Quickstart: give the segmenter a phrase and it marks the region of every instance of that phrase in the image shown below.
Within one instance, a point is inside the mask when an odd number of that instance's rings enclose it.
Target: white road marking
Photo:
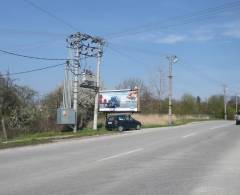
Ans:
[[[229,124],[225,125],[227,124],[223,125],[222,125],[209,128],[211,130],[212,130],[225,127],[230,126]]]
[[[184,136],[181,137],[184,138],[190,137],[195,135],[197,133],[191,133],[189,134],[188,134]]]
[[[141,148],[137,148],[139,149],[132,150],[127,152],[121,153],[111,156],[103,158],[97,161],[99,162],[107,160],[116,158],[128,155],[136,152],[139,152],[145,149]]]

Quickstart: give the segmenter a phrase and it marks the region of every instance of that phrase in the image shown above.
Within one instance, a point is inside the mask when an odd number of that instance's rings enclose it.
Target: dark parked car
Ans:
[[[237,125],[239,125],[240,123],[240,112],[237,112],[235,116],[236,124]]]
[[[117,129],[118,131],[122,131],[131,129],[135,129],[140,130],[141,128],[141,122],[138,121],[132,118],[131,115],[127,114],[118,114],[114,115],[109,115],[106,120],[106,129],[112,130],[113,129]]]

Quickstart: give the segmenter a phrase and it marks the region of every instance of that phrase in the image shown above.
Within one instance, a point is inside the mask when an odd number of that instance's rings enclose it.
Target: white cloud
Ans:
[[[240,38],[240,29],[235,29],[237,30],[230,30],[223,33],[226,37],[227,36],[234,38]]]
[[[201,36],[205,37],[205,35],[207,40],[209,35],[209,40],[211,39],[229,37],[227,38],[232,38],[239,39],[240,37],[240,20],[235,20],[237,21],[225,22],[226,23],[210,24],[206,25],[201,28],[200,29],[198,33],[199,36],[201,37]]]
[[[168,35],[164,37],[157,38],[155,42],[157,43],[172,44],[173,44],[185,41],[186,39],[186,37],[182,35],[181,35],[172,34]]]
[[[206,34],[201,34],[203,35],[199,35],[193,38],[193,40],[200,41],[209,41],[214,39],[216,37],[212,34],[213,35],[209,34],[208,35]]]
[[[205,26],[201,26],[196,29],[192,30],[189,34],[191,35],[189,36],[191,41],[198,41],[202,42],[211,40],[215,39],[217,35],[216,34],[215,30],[213,30],[213,27]]]
[[[236,21],[227,22],[220,24],[221,23],[210,24],[204,25],[196,28],[190,31],[185,32],[185,34],[180,36],[170,36],[172,35],[167,36],[166,43],[172,43],[185,41],[192,42],[202,42],[209,41],[217,39],[227,38],[240,39],[240,20],[236,20]]]
[[[236,21],[234,22],[233,22],[226,24],[224,30],[222,34],[223,36],[227,36],[233,38],[239,39],[240,37],[240,21]]]
[[[151,43],[162,44],[174,44],[186,42],[205,42],[215,40],[228,39],[226,38],[240,39],[240,19],[235,21],[219,23],[215,23],[207,24],[199,26],[199,25],[186,30],[173,33],[169,32],[147,32],[138,34],[133,36],[125,37],[124,37],[118,41],[129,39],[129,41],[134,41],[138,42],[138,41]]]

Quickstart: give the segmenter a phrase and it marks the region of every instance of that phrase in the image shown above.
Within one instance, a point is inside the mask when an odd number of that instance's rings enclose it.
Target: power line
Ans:
[[[216,85],[221,86],[223,85],[224,81],[216,80],[218,79],[214,78],[199,68],[196,67],[191,65],[191,64],[184,59],[180,58],[180,64],[183,68],[184,66],[186,71],[187,69],[187,71],[192,73],[202,78],[203,77],[209,81],[216,84]],[[228,87],[230,87],[228,88],[232,93],[236,93],[234,91],[230,89],[231,88],[237,88],[235,87],[231,84],[228,83]]]
[[[32,59],[41,60],[56,61],[64,61],[69,60],[71,59],[61,58],[50,58],[40,57],[32,56],[24,55],[13,52],[0,49],[0,52],[7,54],[16,56],[21,57]]]
[[[199,76],[199,78],[204,78],[210,82],[215,84],[219,86],[220,86],[224,83],[223,82],[214,78],[208,74],[206,73],[202,70],[201,69],[194,66],[190,63],[188,62],[184,59],[180,57],[179,59],[179,63],[183,68],[184,66],[185,70],[197,76]],[[147,66],[147,64],[144,64],[140,59],[136,58],[128,53],[123,52],[118,49],[108,46],[109,49],[114,52],[121,56],[122,56],[129,59],[130,60],[135,62],[136,63],[141,64],[145,66]],[[165,57],[165,59],[167,55],[163,56],[163,55],[160,57]],[[142,51],[149,52],[148,50],[144,50]],[[190,84],[192,83],[188,83],[188,85]],[[234,88],[233,86],[232,88]]]
[[[21,74],[32,73],[33,72],[40,71],[53,68],[65,65],[65,63],[61,63],[61,64],[52,65],[40,68],[33,69],[19,72],[11,73],[3,75],[5,76],[17,75]]]
[[[146,54],[157,56],[159,59],[159,57],[165,60],[167,58],[165,57],[172,54],[165,52],[164,52],[158,49],[159,50],[151,50],[147,49],[144,47],[145,48],[138,47],[134,47],[129,45],[123,44],[119,44],[112,42],[108,42],[108,45],[110,49],[115,49],[116,47],[120,49],[120,48],[124,48],[125,52],[126,50],[126,49],[134,51],[134,52]],[[121,53],[120,50],[119,52]],[[110,45],[112,46],[109,46]]]
[[[180,23],[182,19],[186,21],[192,18],[198,19],[199,22],[200,20],[200,19],[195,17],[204,16],[209,16],[209,14],[216,12],[217,14],[222,11],[223,11],[228,8],[238,8],[238,6],[240,6],[239,1],[237,1],[235,2],[224,4],[221,6],[220,6],[213,8],[209,8],[205,10],[202,10],[191,15],[185,15],[172,18],[163,21],[161,22],[165,23],[168,21],[174,20],[175,18],[178,22],[180,19],[180,22],[176,24],[169,24],[156,27],[156,26],[158,23],[146,25],[143,26],[132,30],[124,31],[120,33],[116,33],[115,35],[117,36],[114,36],[114,33],[112,38],[117,38],[122,36],[133,35],[141,33],[149,30],[153,30],[157,28],[161,29],[173,27],[186,24],[192,23],[195,21],[189,21],[184,23]],[[208,19],[210,18],[206,18],[204,19]]]
[[[6,35],[12,34],[16,35],[31,36],[39,36],[50,37],[54,37],[55,39],[58,38],[62,38],[63,36],[65,37],[68,35],[64,33],[55,32],[43,31],[35,31],[23,29],[8,28],[0,27],[0,33],[3,34],[8,34]]]
[[[145,64],[141,61],[141,60],[130,55],[129,54],[119,50],[108,45],[108,48],[112,50],[110,51],[112,51],[116,53],[121,56],[121,55],[125,57],[126,58],[127,58],[133,61],[139,63],[137,64],[141,64],[145,66],[147,65]]]
[[[216,7],[207,9],[201,10],[193,14],[184,15],[167,19],[167,20],[162,21],[162,23],[167,23],[168,21],[172,21],[176,20],[178,23],[173,24],[169,24],[157,26],[159,23],[151,24],[144,25],[136,28],[124,31],[118,33],[114,33],[107,35],[110,38],[117,38],[125,36],[133,35],[141,33],[148,31],[152,31],[158,29],[166,29],[174,27],[181,25],[184,25],[196,22],[194,19],[196,20],[197,18],[197,22],[201,21],[201,19],[210,19],[209,15],[210,16],[215,16],[220,13],[228,9],[239,9],[240,5],[240,1],[233,1],[235,2],[226,3]]]
[[[217,84],[218,85],[222,85],[222,82],[212,77],[206,73],[204,72],[200,69],[191,65],[190,63],[186,62],[186,60],[181,58],[179,58],[180,64],[181,66],[186,68],[185,70],[201,77],[203,77],[208,80],[212,82]]]
[[[221,84],[223,83],[213,78],[206,74],[202,71],[201,70],[194,67],[188,64],[190,66],[186,66],[187,65],[185,62],[183,62],[179,64],[185,66],[186,70],[189,72],[190,72],[201,77],[201,78],[204,77],[204,78],[209,80],[210,82],[215,83],[219,86],[223,85]],[[138,64],[140,64],[144,66],[148,66],[148,64],[144,64],[141,60],[131,55],[128,54],[130,53],[126,53],[115,48],[113,48],[109,46],[108,47],[109,49],[120,56],[121,56],[130,60]],[[190,85],[194,86],[191,82],[189,83],[190,82],[186,83],[188,86]],[[181,61],[182,61],[182,59],[178,59]],[[166,59],[166,56],[165,57]]]
[[[73,30],[79,31],[78,30],[75,26],[74,26],[66,21],[59,17],[47,10],[43,8],[29,0],[22,0],[25,2],[30,5],[34,8],[44,13],[50,17],[55,19],[57,21],[65,25],[66,26],[67,26]]]
[[[181,58],[179,58],[180,64],[181,65],[186,68],[187,71],[192,73],[201,77],[203,77],[211,82],[216,83],[218,85],[222,85],[222,82],[212,77],[204,72],[198,68],[195,67],[191,65],[185,60]],[[112,47],[108,46],[109,50],[110,49],[119,55],[129,59],[130,60],[136,62],[145,66],[148,64],[145,64],[140,60],[139,59],[132,56],[127,53],[124,52]]]

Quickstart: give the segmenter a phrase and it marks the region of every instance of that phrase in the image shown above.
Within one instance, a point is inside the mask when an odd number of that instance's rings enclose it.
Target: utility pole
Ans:
[[[238,111],[238,95],[236,93],[236,115]]]
[[[74,59],[72,60],[73,76],[73,108],[75,112],[75,123],[73,128],[73,132],[76,134],[78,121],[77,121],[78,99],[78,94],[79,90],[78,90],[80,86],[79,77],[81,75],[80,70],[80,61],[81,57],[94,57],[98,59],[97,64],[97,87],[96,85],[97,90],[97,94],[95,100],[95,107],[94,113],[98,111],[98,99],[99,81],[100,59],[103,53],[103,46],[105,42],[102,38],[96,37],[83,33],[77,32],[77,33],[70,35],[67,39],[68,47],[72,49],[72,53],[74,54]],[[94,114],[94,121],[97,121],[97,115]]]
[[[79,80],[80,64],[80,58],[79,49],[77,46],[76,51],[74,63],[74,78],[73,83],[74,81],[73,86],[73,108],[75,112],[75,122],[73,132],[76,133],[77,131],[77,126],[78,122],[77,119],[78,111],[77,113],[78,109],[78,94]]]
[[[160,68],[159,70],[159,78],[160,76],[159,80],[160,84],[159,82],[159,113],[161,110],[161,103],[163,92],[163,72]]]
[[[169,62],[169,72],[168,79],[169,77],[168,84],[168,97],[169,101],[168,106],[168,124],[169,126],[172,125],[173,121],[172,120],[172,77],[173,79],[172,72],[172,68],[173,64],[177,62],[178,60],[176,56],[174,55],[170,56],[167,56],[167,58]]]
[[[227,120],[227,101],[226,94],[227,88],[226,84],[223,85],[224,99],[224,120]]]
[[[97,126],[98,114],[99,96],[100,80],[100,71],[101,55],[101,50],[99,49],[97,56],[97,60],[96,75],[96,90],[95,101],[94,110],[94,114],[93,129],[96,130],[97,130]],[[101,47],[100,43],[99,46],[100,47]]]
[[[73,109],[75,113],[75,123],[73,127],[73,132],[76,133],[77,131],[77,126],[78,122],[77,119],[78,101],[79,82],[80,64],[80,55],[81,41],[81,37],[76,34],[69,36],[66,41],[70,45],[68,46],[71,50],[72,48],[73,58],[72,63],[71,65],[73,69],[72,73],[73,75]]]

